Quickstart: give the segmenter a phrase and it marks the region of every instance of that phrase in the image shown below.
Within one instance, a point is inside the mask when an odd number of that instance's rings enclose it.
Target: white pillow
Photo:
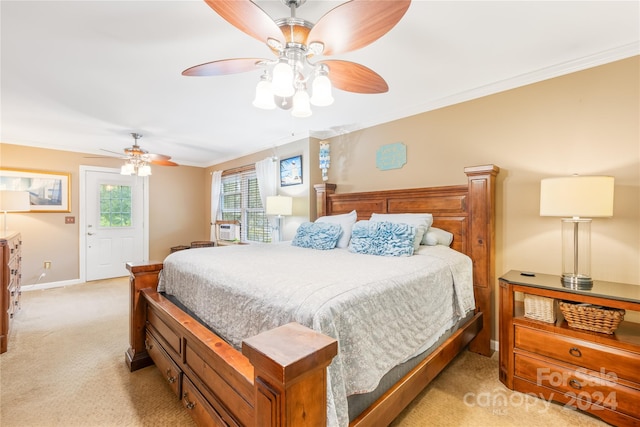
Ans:
[[[414,241],[414,250],[418,250],[420,245],[423,240],[424,236],[433,222],[433,218],[432,214],[422,213],[384,214],[372,213],[370,220],[376,222],[381,222],[385,221],[389,222],[410,224],[416,227],[416,235]]]
[[[423,244],[433,246],[437,245],[441,245],[450,246],[454,237],[452,233],[435,227],[430,227],[423,239]]]
[[[357,212],[354,210],[349,213],[337,215],[325,216],[319,218],[314,222],[320,222],[338,224],[341,226],[343,232],[338,241],[336,247],[339,248],[346,248],[348,247],[351,236],[352,229],[357,219]]]

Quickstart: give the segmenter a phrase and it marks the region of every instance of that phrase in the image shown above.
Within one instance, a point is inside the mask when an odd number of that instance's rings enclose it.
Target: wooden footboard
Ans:
[[[130,272],[131,297],[130,347],[126,354],[126,362],[132,371],[154,363],[160,369],[168,384],[199,425],[264,426],[318,426],[326,424],[326,368],[337,353],[337,341],[293,322],[245,340],[240,353],[156,291],[158,275],[163,264],[126,265]]]

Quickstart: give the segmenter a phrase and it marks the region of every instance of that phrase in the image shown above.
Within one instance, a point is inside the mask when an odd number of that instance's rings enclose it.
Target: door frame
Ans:
[[[120,173],[119,168],[112,168],[80,165],[79,194],[79,273],[81,282],[86,282],[86,228],[87,224],[86,215],[86,199],[85,195],[86,189],[86,173],[91,172]],[[148,177],[137,177],[142,180],[143,184],[142,198],[143,196],[143,252],[144,262],[149,261],[149,182]]]

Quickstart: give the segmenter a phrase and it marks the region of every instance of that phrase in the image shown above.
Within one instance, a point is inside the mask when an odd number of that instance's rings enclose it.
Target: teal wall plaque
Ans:
[[[403,143],[399,142],[382,146],[376,151],[376,167],[380,170],[400,169],[406,162],[406,147]]]

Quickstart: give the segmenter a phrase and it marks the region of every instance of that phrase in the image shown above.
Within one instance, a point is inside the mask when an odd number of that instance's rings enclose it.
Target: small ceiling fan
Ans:
[[[411,0],[380,1],[362,0],[352,0],[335,7],[314,23],[296,17],[296,9],[307,0],[280,0],[284,5],[290,8],[290,17],[274,20],[259,6],[248,0],[204,0],[208,5],[223,18],[238,29],[264,43],[277,56],[271,59],[257,58],[239,58],[218,60],[190,67],[181,73],[186,76],[213,76],[239,73],[263,68],[264,72],[256,89],[255,107],[269,109],[276,108],[291,109],[294,116],[305,117],[311,114],[309,103],[319,106],[329,105],[333,102],[331,87],[354,93],[372,94],[388,92],[388,85],[380,75],[363,65],[348,61],[324,59],[313,63],[308,60],[313,57],[334,55],[355,50],[368,45],[383,36],[397,24],[410,6]]]
[[[130,133],[134,140],[134,144],[130,147],[124,148],[124,156],[120,153],[110,150],[102,149],[100,150],[121,156],[125,160],[138,160],[150,164],[164,166],[178,166],[178,164],[170,160],[171,156],[160,154],[150,153],[146,150],[142,149],[138,143],[138,140],[144,136],[138,133]]]
[[[150,153],[139,146],[138,141],[143,135],[136,133],[130,133],[134,140],[134,144],[130,147],[124,148],[124,154],[109,150],[101,149],[103,151],[114,154],[126,161],[121,170],[121,174],[126,175],[131,175],[146,176],[151,174],[150,165],[169,166],[178,166],[178,164],[170,160],[170,156],[160,154]]]

